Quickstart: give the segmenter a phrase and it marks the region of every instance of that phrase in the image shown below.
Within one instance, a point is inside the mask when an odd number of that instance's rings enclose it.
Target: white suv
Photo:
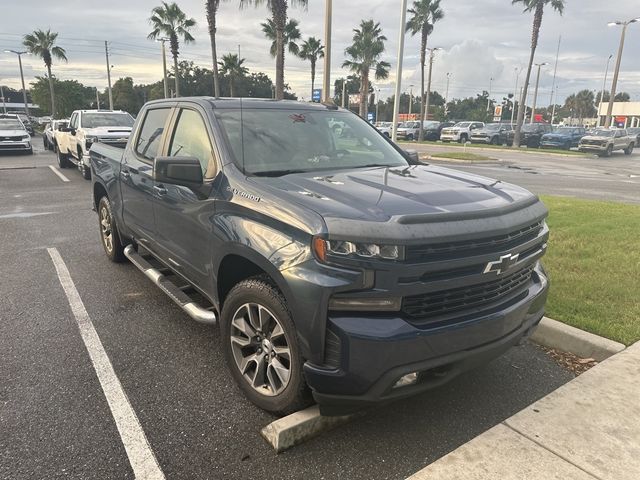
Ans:
[[[466,121],[458,123],[452,127],[445,128],[441,131],[440,140],[443,142],[456,142],[465,143],[470,140],[472,133],[477,130],[485,127],[484,122],[475,122]]]
[[[126,146],[135,119],[129,113],[122,111],[100,110],[78,110],[73,112],[70,118],[68,127],[62,129],[56,134],[58,161],[60,168],[68,168],[71,162],[76,165],[85,179],[91,179],[89,156],[89,150],[95,141],[122,148]]]

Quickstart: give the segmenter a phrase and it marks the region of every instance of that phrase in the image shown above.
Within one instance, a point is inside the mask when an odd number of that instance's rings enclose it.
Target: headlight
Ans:
[[[90,148],[91,144],[95,143],[93,142],[98,142],[98,137],[94,136],[90,136],[85,138],[86,142],[87,148]]]
[[[313,243],[313,247],[317,257],[322,261],[326,261],[326,255],[328,254],[336,256],[388,260],[403,260],[403,251],[402,247],[395,245],[383,245],[374,243],[354,242],[339,240],[332,240],[328,241],[315,237]]]
[[[29,140],[30,138],[30,136],[28,135],[24,135],[23,137],[22,135],[22,140]]]

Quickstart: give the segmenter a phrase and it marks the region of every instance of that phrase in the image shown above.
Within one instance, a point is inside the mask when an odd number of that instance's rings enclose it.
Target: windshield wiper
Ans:
[[[306,173],[310,170],[294,169],[288,169],[286,170],[274,170],[266,171],[252,172],[251,174],[255,176],[264,177],[278,177],[290,174],[301,173]]]

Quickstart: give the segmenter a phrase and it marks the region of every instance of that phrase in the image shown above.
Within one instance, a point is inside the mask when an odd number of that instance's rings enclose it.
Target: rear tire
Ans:
[[[634,149],[634,145],[635,144],[631,143],[628,148],[624,149],[625,156],[626,155],[631,155]]]
[[[90,168],[89,168],[84,164],[82,152],[80,149],[78,152],[78,168],[82,176],[85,180],[89,180],[91,179],[91,175]]]
[[[109,260],[115,263],[120,263],[126,260],[124,253],[124,247],[121,242],[115,218],[113,215],[110,202],[107,196],[103,196],[98,203],[98,213],[101,241],[104,250]]]
[[[460,138],[459,143],[463,144],[467,142],[468,140],[468,136],[465,134],[464,134],[460,136]]]
[[[69,168],[71,165],[67,154],[62,154],[60,150],[56,148],[57,152],[57,156],[58,164],[61,169],[64,168]]]
[[[220,323],[223,353],[228,367],[234,379],[246,397],[258,407],[278,415],[286,415],[303,408],[311,404],[311,396],[303,375],[303,361],[298,344],[295,327],[283,296],[265,274],[242,281],[233,287],[224,301]]]

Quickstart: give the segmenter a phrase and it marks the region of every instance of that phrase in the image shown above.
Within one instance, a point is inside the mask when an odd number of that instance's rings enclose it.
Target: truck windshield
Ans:
[[[0,119],[0,129],[5,130],[24,130],[24,128],[20,121],[16,119],[11,119],[3,118],[5,119]]]
[[[592,133],[593,136],[604,137],[614,137],[615,131],[613,130],[597,130]]]
[[[241,110],[217,109],[216,115],[234,155],[236,164],[247,174],[261,176],[279,176],[293,173],[326,170],[364,168],[377,166],[388,167],[408,166],[408,162],[369,124],[353,114],[333,111],[290,109],[257,109],[245,108]]]
[[[82,127],[85,128],[112,127],[132,127],[134,122],[133,117],[128,114],[122,113],[86,113],[82,115]]]

